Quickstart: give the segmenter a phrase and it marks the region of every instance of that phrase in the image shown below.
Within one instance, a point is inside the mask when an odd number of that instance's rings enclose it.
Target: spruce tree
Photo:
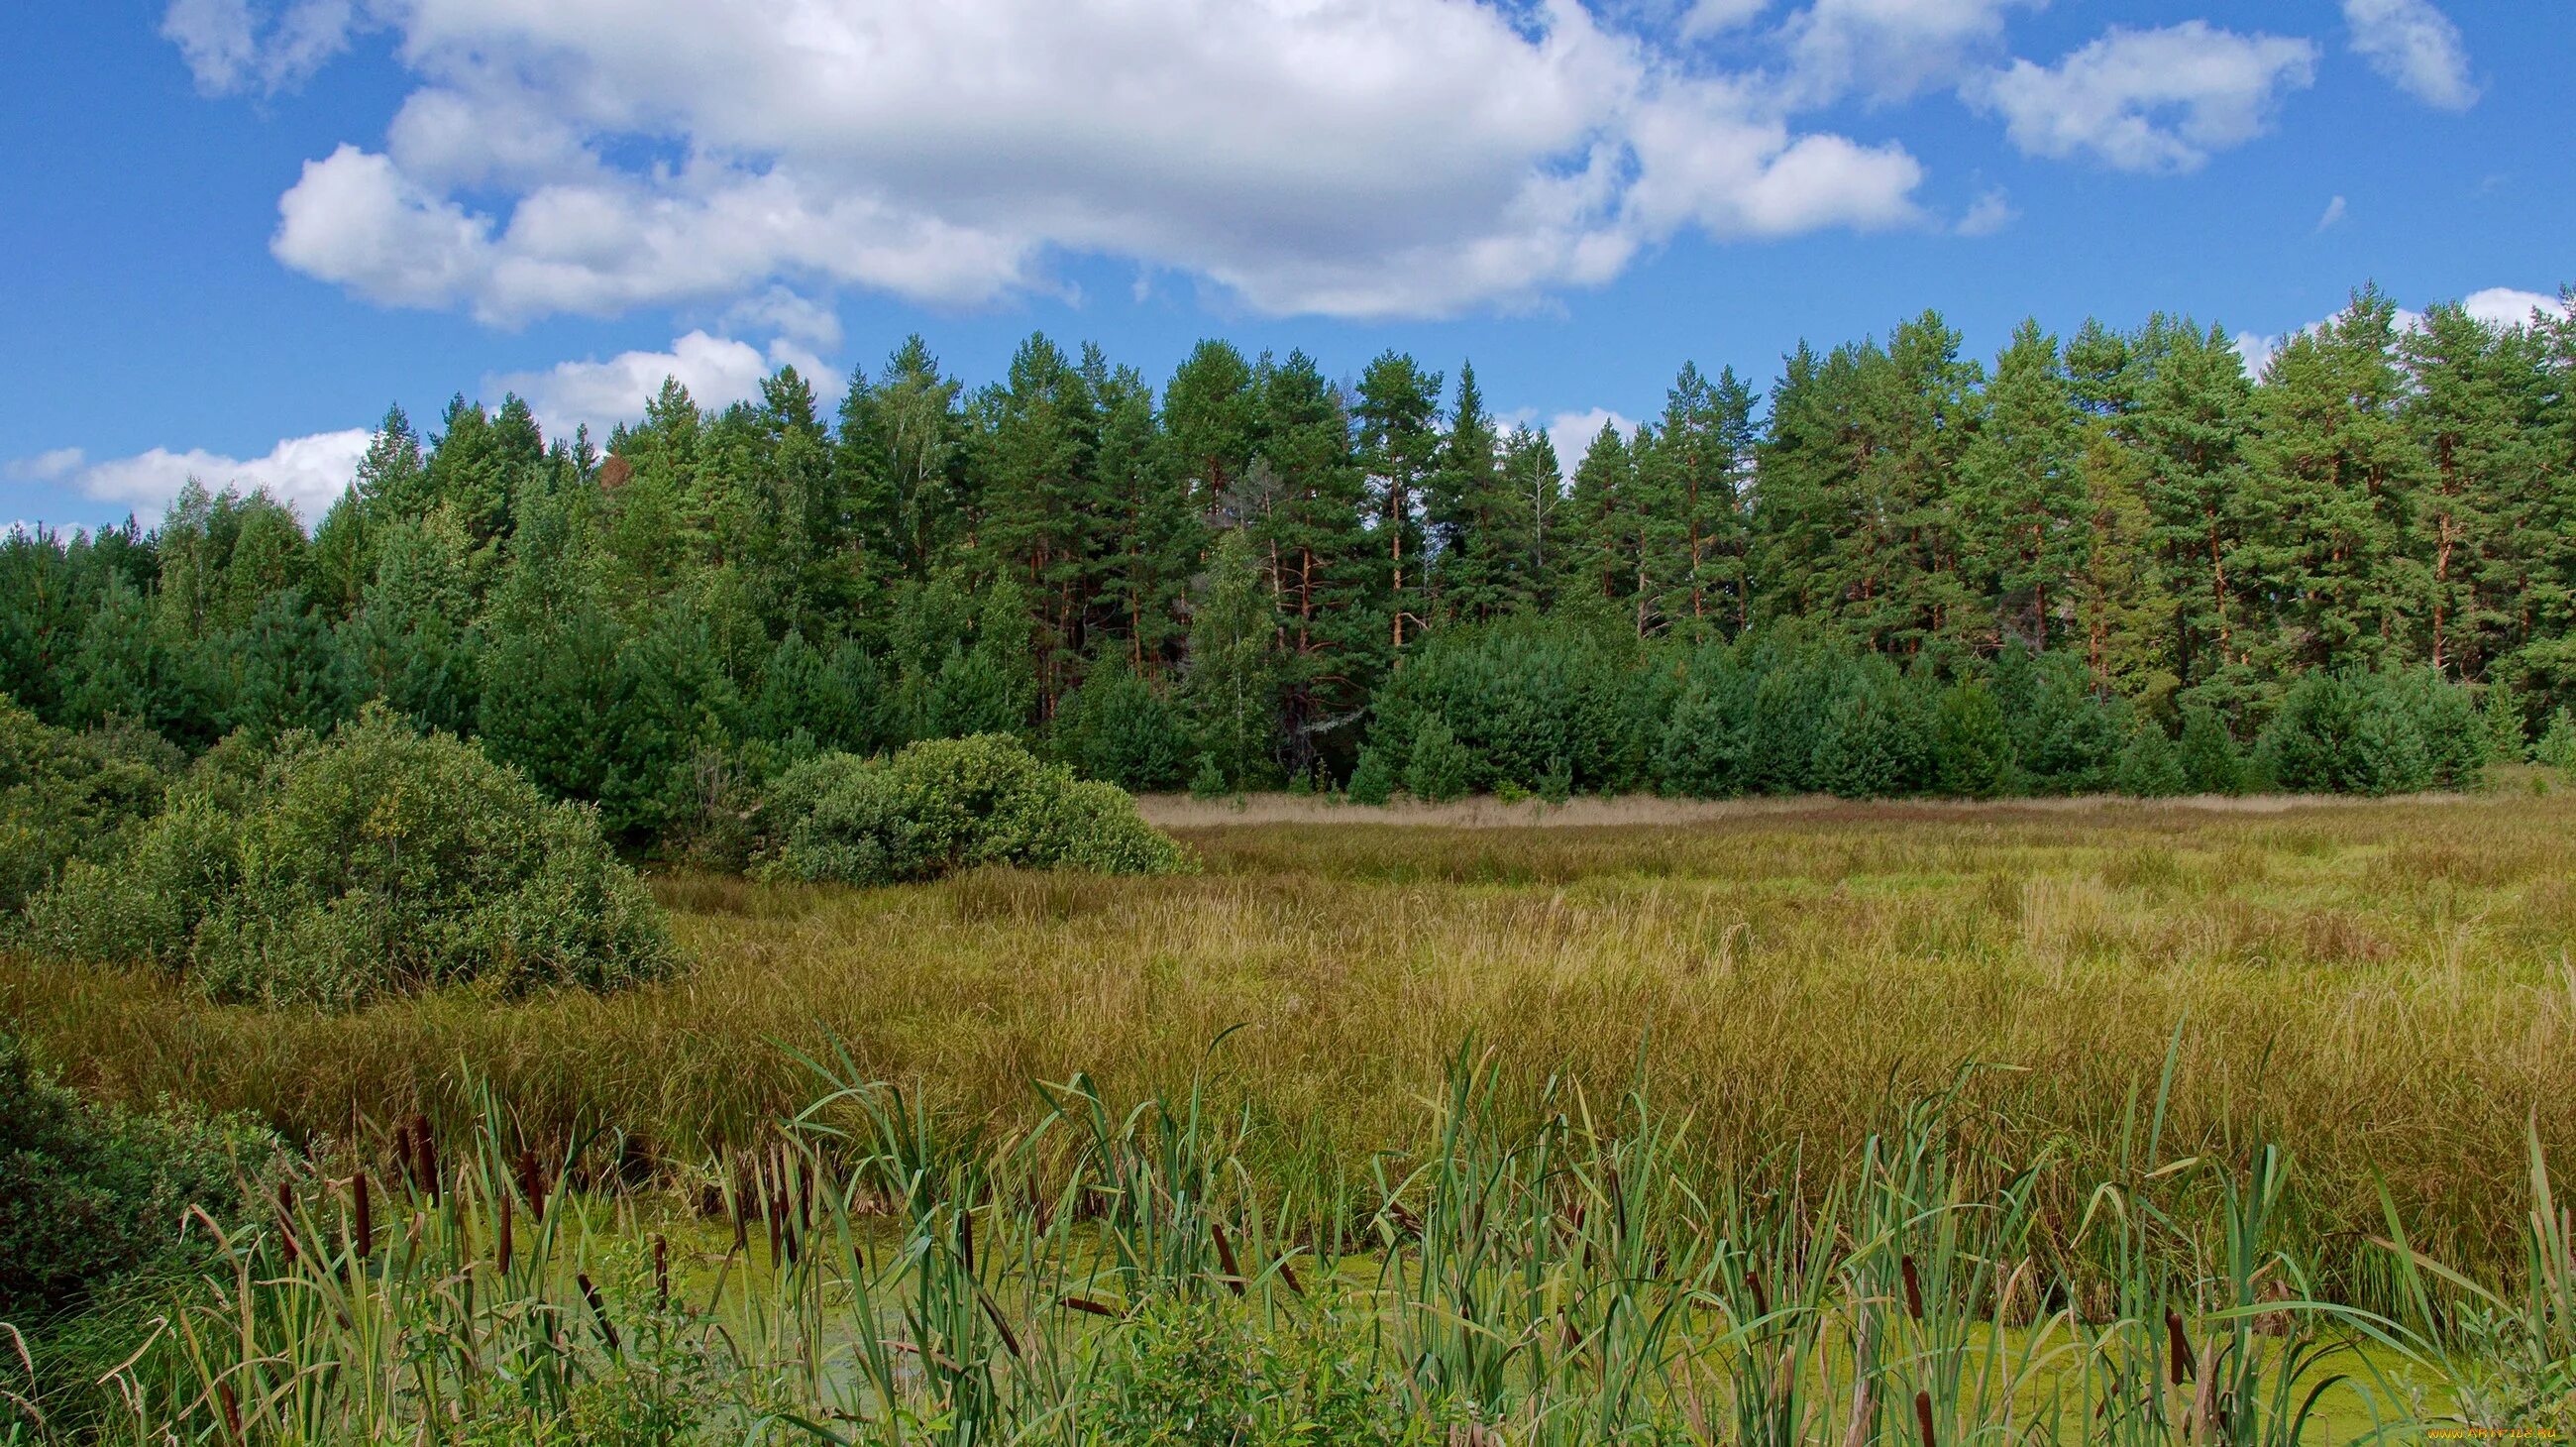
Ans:
[[[1278,615],[1245,531],[1233,528],[1220,537],[1205,589],[1195,612],[1183,692],[1192,732],[1201,755],[1231,790],[1244,790],[1268,781],[1274,775],[1273,750],[1281,671],[1277,651]]]

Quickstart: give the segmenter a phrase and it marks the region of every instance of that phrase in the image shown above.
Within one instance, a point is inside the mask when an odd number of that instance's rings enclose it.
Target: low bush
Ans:
[[[641,883],[609,850],[592,809],[547,801],[528,780],[446,734],[419,735],[387,711],[375,709],[326,738],[291,732],[268,750],[217,749],[170,793],[169,807],[106,859],[76,860],[29,906],[26,932],[37,951],[90,960],[152,964],[182,975],[216,1000],[348,1006],[381,994],[471,980],[505,994],[556,983],[608,988],[668,975],[679,962],[658,909]]]
[[[180,1265],[210,1242],[202,1227],[187,1227],[191,1205],[219,1221],[235,1221],[279,1153],[276,1139],[241,1123],[178,1109],[140,1115],[89,1103],[35,1070],[14,1039],[0,1033],[0,1320],[31,1327],[121,1278]]]
[[[1143,822],[1130,795],[1108,783],[1078,780],[1068,768],[1043,763],[1010,737],[989,734],[912,744],[886,761],[827,753],[791,770],[772,788],[765,811],[776,842],[763,872],[774,877],[871,885],[925,880],[979,865],[1077,869],[1110,874],[1168,874],[1194,867],[1183,847]]]
[[[168,783],[180,772],[183,760],[176,747],[141,726],[108,724],[82,734],[46,726],[5,695],[0,695],[0,912],[14,911],[47,885],[69,860],[110,850],[129,827],[158,812]]]

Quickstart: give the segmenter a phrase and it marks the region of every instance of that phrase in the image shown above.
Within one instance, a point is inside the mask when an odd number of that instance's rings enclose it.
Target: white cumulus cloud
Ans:
[[[2456,25],[2429,0],[2343,0],[2343,11],[2351,33],[2351,46],[2383,77],[2425,103],[2442,109],[2465,110],[2477,101],[2480,89],[2472,82],[2466,45]]]
[[[2264,132],[2283,93],[2313,85],[2318,48],[2308,39],[2232,33],[2197,20],[2151,31],[2116,27],[2049,67],[2019,59],[1970,87],[1969,99],[2003,115],[2012,142],[2027,154],[2060,159],[2083,153],[2117,169],[2153,173],[2185,173],[2204,165],[2212,153],[2242,144]]]
[[[133,456],[92,461],[81,448],[60,448],[9,465],[11,477],[64,488],[92,500],[131,509],[144,517],[156,516],[191,479],[213,489],[263,490],[294,509],[308,525],[317,520],[348,486],[372,436],[367,429],[349,429],[284,439],[262,457],[240,459],[196,448],[177,452],[161,446]]]
[[[835,380],[823,362],[794,343],[782,340],[763,350],[738,339],[712,336],[702,330],[689,332],[663,351],[629,351],[607,359],[567,361],[545,370],[491,375],[483,381],[487,397],[514,392],[526,399],[547,437],[569,437],[577,426],[588,424],[596,441],[603,441],[611,425],[638,420],[666,377],[677,380],[702,409],[714,410],[759,396],[760,383],[781,365],[793,364],[818,391],[829,393]]]
[[[1595,406],[1587,410],[1557,412],[1550,417],[1543,428],[1556,452],[1564,475],[1569,482],[1584,456],[1607,424],[1632,442],[1639,428],[1638,422],[1613,410]]]
[[[1498,6],[1471,0],[747,0],[406,1],[368,12],[391,29],[414,86],[379,143],[354,140],[313,161],[283,198],[272,250],[288,266],[389,305],[460,309],[504,326],[541,316],[874,289],[919,302],[972,306],[1043,289],[1058,255],[1103,255],[1202,278],[1259,312],[1389,317],[1517,305],[1612,278],[1642,251],[1686,229],[1728,239],[1915,223],[1922,168],[1901,145],[1797,125],[1797,86],[1708,68],[1688,53],[1602,21],[1577,0]],[[2013,0],[1818,0],[1791,20],[1798,53],[1876,94],[1904,89],[1886,57],[1989,46]],[[244,0],[177,0],[168,23],[213,86],[261,71],[286,23],[250,24]],[[1763,8],[1746,0],[1702,0],[1689,25],[1743,25]]]

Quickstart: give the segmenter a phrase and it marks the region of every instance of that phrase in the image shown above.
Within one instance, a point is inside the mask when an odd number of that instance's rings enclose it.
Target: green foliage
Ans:
[[[0,1319],[29,1327],[124,1277],[182,1266],[210,1249],[204,1231],[189,1229],[188,1208],[195,1206],[222,1223],[241,1220],[256,1184],[271,1168],[279,1144],[248,1125],[175,1108],[142,1115],[89,1103],[36,1071],[15,1039],[0,1032]]]
[[[2240,748],[2217,712],[2204,706],[2186,707],[2177,751],[2187,790],[2194,794],[2235,795],[2245,790],[2247,767]]]
[[[2471,789],[2482,783],[2494,748],[2495,731],[2491,720],[2481,714],[2468,688],[2451,683],[2437,670],[2422,667],[2382,682],[2382,687],[2410,717],[2415,733],[2420,737],[2431,786],[2449,789]]]
[[[67,861],[110,854],[131,827],[159,811],[164,791],[183,765],[178,751],[157,735],[123,721],[79,734],[47,727],[4,695],[0,695],[0,915],[15,911],[50,882]]]
[[[1913,792],[1927,782],[1933,747],[1932,730],[1907,681],[1881,658],[1855,663],[1846,673],[1816,739],[1813,769],[1817,786],[1841,798],[1887,798]]]
[[[2148,719],[2138,725],[2120,755],[2114,770],[2113,787],[2120,794],[2140,798],[2170,797],[2193,791],[2182,751],[2158,723]]]
[[[2529,759],[2531,747],[2522,699],[2509,678],[2497,678],[2487,686],[2481,706],[2490,757],[2495,762],[2518,764]]]
[[[1473,757],[1443,720],[1435,717],[1425,720],[1415,732],[1403,776],[1405,791],[1426,802],[1443,803],[1461,798],[1470,791]]]
[[[778,842],[768,869],[792,879],[874,885],[924,880],[983,865],[1076,869],[1107,874],[1165,874],[1189,871],[1193,861],[1181,846],[1142,821],[1129,794],[1108,783],[1079,780],[1064,766],[1044,764],[1008,736],[987,735],[912,744],[885,761],[828,753],[787,771],[772,788],[765,809]]]
[[[2305,674],[2291,687],[2261,741],[2262,765],[2274,787],[2292,791],[2326,791],[2381,795],[2424,789],[2435,781],[2434,762],[2415,712],[2398,683],[2385,675],[2319,670]]]
[[[1675,796],[1718,799],[1736,797],[1751,791],[1756,782],[1753,767],[1753,679],[1721,654],[1697,664],[1666,728],[1657,758],[1657,776],[1662,792]]]
[[[1944,691],[1939,702],[1935,727],[1935,774],[1938,791],[1954,797],[1983,799],[1997,797],[2009,787],[2016,767],[2014,738],[1992,693],[1975,680],[1963,680]]]
[[[1109,1348],[1104,1371],[1088,1390],[1082,1442],[1119,1447],[1299,1447],[1314,1442],[1346,1447],[1431,1447],[1451,1439],[1442,1427],[1409,1409],[1407,1383],[1377,1349],[1365,1320],[1322,1312],[1270,1319],[1205,1296],[1170,1296],[1153,1301],[1122,1329]]]
[[[324,738],[293,732],[269,750],[213,755],[170,792],[169,807],[101,861],[76,860],[28,909],[28,935],[42,948],[75,958],[157,964],[217,999],[346,1007],[385,993],[471,981],[502,994],[562,983],[602,989],[663,977],[681,962],[646,888],[610,851],[589,808],[548,802],[525,780],[448,735],[421,736],[380,708]]]
[[[2548,726],[2533,753],[2536,761],[2565,772],[2576,773],[2576,715],[2566,705],[2553,710]]]
[[[1055,751],[1085,777],[1105,781],[1134,792],[1166,791],[1179,784],[1189,751],[1188,736],[1176,706],[1121,658],[1096,666],[1085,682],[1060,705],[1054,723]]]
[[[1383,748],[1369,746],[1361,751],[1347,785],[1346,793],[1350,802],[1370,806],[1382,806],[1390,801],[1397,786],[1394,771]]]
[[[1225,534],[1216,551],[1205,596],[1195,615],[1191,634],[1190,665],[1182,686],[1191,728],[1201,755],[1213,763],[1230,789],[1240,790],[1268,780],[1274,771],[1271,748],[1279,696],[1280,671],[1275,649],[1278,620],[1269,590],[1261,582],[1246,535],[1239,529]]]

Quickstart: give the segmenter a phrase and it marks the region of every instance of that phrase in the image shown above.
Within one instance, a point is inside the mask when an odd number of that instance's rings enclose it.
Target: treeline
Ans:
[[[2401,789],[2473,776],[2455,738],[2518,753],[2576,697],[2576,325],[2544,316],[2501,330],[2440,306],[2411,329],[2369,289],[2333,322],[2290,340],[2254,378],[2222,332],[2161,316],[2128,333],[2089,323],[2064,343],[2025,324],[1988,370],[1933,313],[1876,340],[1792,353],[1765,399],[1735,373],[1682,368],[1662,414],[1630,437],[1606,427],[1567,474],[1545,434],[1496,420],[1465,365],[1453,380],[1392,352],[1340,383],[1304,354],[1254,357],[1205,341],[1157,392],[1137,370],[1031,337],[1000,382],[969,391],[914,338],[828,408],[806,378],[782,368],[752,401],[709,413],[668,382],[636,427],[548,441],[525,403],[451,403],[432,438],[389,413],[343,499],[311,528],[269,497],[189,488],[157,527],[13,538],[0,548],[0,687],[59,727],[137,721],[187,749],[350,718],[366,701],[470,737],[557,796],[595,800],[621,837],[724,847],[761,782],[805,755],[985,732],[1017,733],[1094,775],[1137,787],[1757,791],[2020,793],[2164,783],[2207,784]]]

